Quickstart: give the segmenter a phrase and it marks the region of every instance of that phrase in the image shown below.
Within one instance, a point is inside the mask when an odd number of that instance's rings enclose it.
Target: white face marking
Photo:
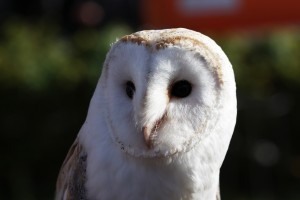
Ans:
[[[207,125],[207,121],[217,104],[218,89],[216,80],[205,60],[194,52],[189,51],[176,47],[169,47],[162,49],[154,50],[149,47],[128,42],[129,43],[122,43],[110,53],[110,57],[106,71],[108,79],[107,80],[106,90],[108,121],[110,125],[113,138],[120,148],[130,154],[139,157],[164,157],[181,151],[190,149],[194,144],[204,133]],[[186,97],[182,98],[175,97],[170,94],[173,85],[178,82],[184,80],[191,84],[192,89],[190,94]],[[135,91],[131,100],[126,93],[126,83],[129,81],[134,84]],[[147,137],[148,142],[145,146],[145,137]]]
[[[124,37],[113,45],[107,56],[100,79],[90,106],[87,121],[105,120],[108,134],[121,150],[135,157],[164,157],[181,152],[185,152],[191,149],[205,138],[211,135],[219,129],[224,129],[227,139],[231,134],[235,123],[236,109],[235,82],[231,64],[222,50],[213,40],[199,33],[185,29],[169,29],[165,30],[142,31]],[[191,90],[187,96],[178,98],[172,90],[179,81],[185,81],[191,85]],[[96,123],[97,129],[102,130]],[[188,88],[190,86],[179,86]],[[100,108],[102,113],[98,114]]]

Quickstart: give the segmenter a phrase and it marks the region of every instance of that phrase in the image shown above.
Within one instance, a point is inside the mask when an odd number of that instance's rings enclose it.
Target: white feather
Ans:
[[[219,46],[211,39],[199,33],[185,29],[166,29],[140,32],[124,37],[113,45],[105,61],[102,74],[90,104],[88,115],[79,135],[79,140],[87,154],[87,176],[85,185],[88,199],[101,200],[149,199],[153,200],[166,199],[174,200],[179,199],[215,200],[218,193],[220,168],[224,159],[234,128],[236,117],[236,101],[234,76],[230,62]],[[190,95],[184,98],[176,98],[169,94],[173,84],[181,80],[186,80],[192,84],[192,91]],[[126,81],[132,81],[135,86],[135,93],[131,100],[126,94]],[[151,127],[151,146],[145,146],[144,127]]]

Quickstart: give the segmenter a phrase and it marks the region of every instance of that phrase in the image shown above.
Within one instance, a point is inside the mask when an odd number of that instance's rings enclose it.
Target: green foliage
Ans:
[[[298,29],[291,30],[283,30],[269,33],[265,35],[253,36],[249,35],[235,36],[225,39],[220,42],[223,49],[226,53],[231,61],[235,72],[237,84],[241,90],[246,90],[252,94],[261,95],[267,95],[274,90],[272,90],[274,82],[279,80],[296,86],[296,85],[300,86],[300,34]]]
[[[74,87],[81,81],[86,80],[94,82],[99,77],[101,66],[110,43],[114,42],[118,37],[131,32],[127,26],[118,24],[109,26],[100,31],[94,30],[82,30],[67,38],[62,36],[54,25],[42,23],[31,24],[26,22],[13,21],[5,25],[3,29],[3,37],[0,43],[0,83],[10,87],[26,88],[32,90],[46,90],[53,84],[57,84],[61,87]]]
[[[127,26],[118,24],[112,25],[100,30],[80,30],[70,37],[62,36],[56,26],[50,23],[38,23],[32,24],[20,21],[11,21],[4,26],[2,33],[3,37],[0,41],[0,83],[8,87],[26,88],[32,90],[45,90],[57,85],[64,88],[73,87],[83,81],[87,81],[95,83],[100,73],[102,64],[110,45],[117,38],[132,31]],[[284,31],[279,31],[262,36],[235,36],[229,37],[220,41],[222,47],[232,62],[235,72],[238,85],[240,87],[257,94],[264,94],[269,92],[272,88],[273,81],[278,78],[291,84],[300,85],[300,37],[299,30],[286,30]]]
[[[0,177],[0,199],[53,199],[56,177],[63,160],[80,127],[84,121],[89,102],[101,71],[101,67],[110,45],[119,37],[132,31],[126,25],[114,24],[99,30],[89,29],[79,30],[72,35],[64,36],[54,23],[32,23],[21,21],[10,21],[5,24],[0,31],[0,73],[1,111],[2,117],[0,121],[1,132],[0,137],[0,149],[2,161],[0,166],[0,170],[4,173]],[[237,124],[231,145],[223,166],[221,176],[221,186],[224,199],[243,199],[254,199],[261,196],[265,199],[299,199],[299,165],[300,155],[298,150],[299,142],[299,116],[300,108],[297,104],[300,100],[300,33],[299,29],[272,32],[262,35],[236,35],[224,38],[218,42],[228,56],[233,65],[236,76],[239,108]],[[261,139],[278,148],[278,162],[272,165],[264,166],[256,161],[252,154]],[[250,191],[253,191],[253,198],[246,198]]]

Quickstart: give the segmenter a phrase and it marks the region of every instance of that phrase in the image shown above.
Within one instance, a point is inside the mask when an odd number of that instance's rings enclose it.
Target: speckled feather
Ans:
[[[55,199],[59,200],[86,200],[86,191],[85,187],[86,175],[86,164],[87,156],[81,145],[80,145],[76,139],[69,151],[61,168],[57,182],[57,187],[56,195]]]

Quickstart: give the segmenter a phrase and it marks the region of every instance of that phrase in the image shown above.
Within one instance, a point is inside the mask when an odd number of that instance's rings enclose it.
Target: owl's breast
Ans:
[[[174,200],[179,199],[185,199],[189,200],[196,199],[215,200],[215,195],[218,189],[218,184],[219,172],[208,170],[209,167],[200,168],[200,163],[194,163],[191,161],[185,162],[184,160],[192,155],[187,155],[183,157],[170,159],[165,158],[161,160],[134,158],[116,151],[114,155],[109,155],[110,159],[102,160],[101,164],[98,167],[99,171],[95,171],[93,175],[89,172],[90,175],[87,183],[87,187],[92,189],[88,191],[90,199],[104,199],[111,200],[116,199],[120,200],[135,199],[148,199],[163,200],[170,199]]]

